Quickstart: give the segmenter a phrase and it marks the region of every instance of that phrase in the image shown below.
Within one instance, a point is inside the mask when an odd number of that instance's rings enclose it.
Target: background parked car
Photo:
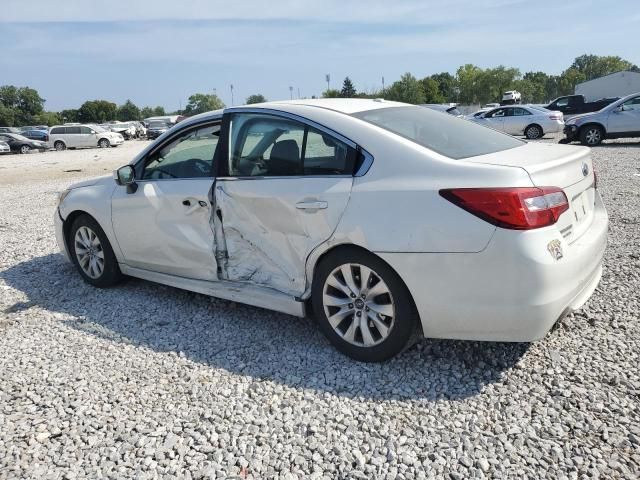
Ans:
[[[0,141],[4,141],[9,145],[12,152],[25,154],[35,150],[42,152],[49,148],[48,144],[37,140],[32,140],[23,136],[23,135],[12,133],[0,133]]]
[[[49,133],[50,139],[50,143],[55,149],[60,151],[69,148],[96,147],[106,148],[110,146],[115,147],[123,143],[124,139],[120,134],[109,131],[97,125],[80,125],[76,126],[56,126],[52,127]]]
[[[29,130],[23,131],[22,135],[29,139],[42,141],[43,142],[48,142],[49,140],[49,135],[48,131],[36,129],[32,129],[34,130]]]
[[[506,105],[519,104],[521,101],[521,93],[517,91],[513,90],[512,91],[508,91],[504,92],[502,97],[501,104],[502,105]]]
[[[0,127],[0,133],[10,133],[21,134],[21,132],[18,128],[12,127]]]
[[[575,116],[568,120],[564,130],[566,137],[560,143],[567,143],[579,140],[583,145],[594,146],[599,144],[606,138],[640,137],[640,92],[625,97],[595,112]]]
[[[125,140],[128,140],[136,136],[136,128],[132,124],[124,122],[120,122],[116,123],[112,123],[108,125],[109,130],[118,134],[122,135]]]
[[[4,141],[0,141],[0,154],[4,154],[12,152],[8,143]]]
[[[478,118],[482,116],[493,108],[495,107],[491,107],[489,108],[483,108],[465,116],[464,118],[469,119]],[[496,103],[496,107],[499,106]]]
[[[489,111],[479,116],[469,118],[470,120],[506,133],[513,135],[523,135],[530,139],[542,138],[545,133],[552,133],[561,132],[564,126],[563,114],[559,112],[550,111],[542,107],[536,107],[528,105],[524,106],[510,106],[500,107]]]
[[[586,102],[584,95],[570,95],[566,96],[560,96],[544,107],[550,110],[561,111],[565,115],[573,115],[598,111],[615,101],[619,99],[619,97],[606,98],[591,102]]]
[[[146,133],[148,139],[155,139],[167,131],[170,127],[166,122],[162,121],[152,121],[148,124]]]

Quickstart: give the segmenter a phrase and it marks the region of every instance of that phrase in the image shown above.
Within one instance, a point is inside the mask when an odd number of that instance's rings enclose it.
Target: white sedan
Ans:
[[[478,123],[512,135],[524,136],[529,139],[538,139],[543,137],[547,133],[555,133],[562,132],[564,128],[564,120],[562,112],[552,111],[546,109],[542,107],[528,105],[524,106],[518,105],[516,106],[505,106],[492,109],[480,115],[469,117],[470,120]]]
[[[528,143],[467,121],[417,106],[379,100],[329,99],[266,103],[258,106],[234,107],[193,117],[172,127],[113,176],[79,183],[62,193],[55,217],[57,239],[64,256],[75,264],[82,278],[96,287],[112,286],[126,275],[303,317],[312,310],[322,331],[339,350],[361,361],[384,361],[404,349],[419,332],[428,337],[502,341],[531,341],[542,338],[560,317],[585,303],[600,281],[609,218],[597,190],[589,148]]]

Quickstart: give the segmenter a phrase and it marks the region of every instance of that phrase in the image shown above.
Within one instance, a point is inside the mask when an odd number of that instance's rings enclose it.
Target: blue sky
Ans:
[[[47,110],[78,107],[84,100],[102,98],[122,104],[128,97],[140,106],[161,104],[171,110],[184,106],[190,93],[216,91],[226,104],[231,104],[230,84],[234,85],[235,104],[242,103],[248,95],[260,92],[272,100],[289,98],[289,85],[294,87],[294,96],[319,95],[326,88],[325,74],[330,72],[332,87],[340,87],[343,77],[350,76],[359,90],[379,89],[382,75],[388,85],[407,70],[419,77],[442,71],[454,72],[464,62],[486,67],[502,64],[520,68],[522,72],[535,69],[558,74],[580,54],[618,55],[640,65],[640,11],[637,0],[598,1],[592,0],[532,1],[508,0],[384,0],[244,0],[238,1],[172,0],[3,0],[0,21],[0,83],[35,87],[46,100]]]

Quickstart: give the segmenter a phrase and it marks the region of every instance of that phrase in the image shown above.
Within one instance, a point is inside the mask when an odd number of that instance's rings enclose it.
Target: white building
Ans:
[[[581,94],[585,96],[587,101],[592,101],[609,97],[621,97],[635,93],[640,92],[640,73],[628,71],[621,71],[598,78],[587,81],[576,85],[575,90],[575,94]]]

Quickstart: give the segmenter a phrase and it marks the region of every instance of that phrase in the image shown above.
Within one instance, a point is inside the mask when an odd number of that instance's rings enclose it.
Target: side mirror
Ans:
[[[617,113],[624,111],[624,105],[619,105],[614,111]]]
[[[135,171],[131,165],[128,165],[121,167],[114,172],[114,179],[117,184],[121,186],[127,186],[127,193],[134,193],[137,189],[137,185],[135,181]]]

